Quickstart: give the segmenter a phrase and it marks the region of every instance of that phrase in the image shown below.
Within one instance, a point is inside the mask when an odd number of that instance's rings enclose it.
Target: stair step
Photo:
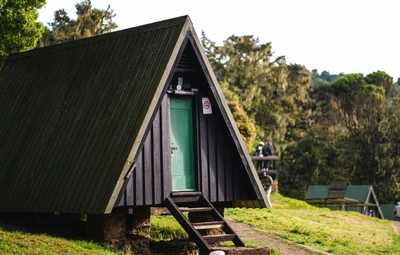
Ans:
[[[199,230],[204,229],[209,229],[222,228],[224,225],[224,221],[214,221],[210,222],[202,222],[192,223],[195,229]]]
[[[171,198],[176,204],[181,205],[193,203],[197,203],[202,202],[202,193],[200,192],[175,192],[171,193]],[[186,205],[187,207],[190,205]]]
[[[211,207],[193,207],[189,208],[180,208],[180,211],[185,212],[206,212],[213,211],[213,208]]]
[[[200,233],[195,229],[191,223],[185,216],[180,209],[175,203],[172,198],[173,197],[167,197],[166,199],[166,203],[167,207],[179,223],[184,229],[188,234],[190,238],[194,241],[201,251],[202,250],[210,250],[210,246],[208,244],[202,237]]]
[[[190,196],[198,196],[202,195],[202,193],[197,191],[193,191],[188,192],[173,192],[171,193],[171,197],[175,197]]]
[[[205,240],[210,243],[218,242],[223,241],[229,241],[233,240],[236,236],[235,234],[224,234],[220,235],[206,235],[202,236],[204,240]]]
[[[222,215],[216,210],[210,201],[199,192],[177,192],[166,198],[165,202],[167,207],[171,213],[188,234],[190,239],[194,241],[201,251],[211,251],[210,243],[215,243],[225,241],[232,241],[237,246],[246,246],[235,232],[224,219]],[[190,222],[189,217],[183,213],[186,212],[207,212],[208,216],[210,216],[210,221],[204,222],[205,221],[197,222]],[[216,235],[202,235],[201,230],[216,229],[221,228],[224,234]]]
[[[180,204],[182,205],[192,203],[197,203],[201,202],[201,198],[202,199],[200,195],[195,195],[193,196],[183,196],[171,197],[174,202],[179,205]]]

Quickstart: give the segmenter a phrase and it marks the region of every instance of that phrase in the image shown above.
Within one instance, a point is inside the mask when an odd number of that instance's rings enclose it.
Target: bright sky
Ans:
[[[400,30],[400,0],[251,0],[247,1],[217,0],[200,0],[196,1],[174,0],[135,0],[131,1],[123,0],[92,0],[92,7],[99,9],[106,9],[109,4],[116,14],[114,20],[118,25],[118,30],[129,28],[184,15],[189,15],[199,38],[203,30],[210,40],[220,45],[230,36],[252,35],[259,38],[261,43],[271,42],[275,57],[286,56],[287,62],[304,65],[309,70],[318,69],[319,73],[325,70],[331,74],[348,73],[362,73],[366,75],[378,70],[384,71],[393,77],[395,82],[400,76],[400,44],[398,38]],[[46,24],[54,19],[54,10],[64,8],[71,18],[76,18],[75,10],[75,4],[83,0],[47,0],[47,4],[39,12],[39,20]]]

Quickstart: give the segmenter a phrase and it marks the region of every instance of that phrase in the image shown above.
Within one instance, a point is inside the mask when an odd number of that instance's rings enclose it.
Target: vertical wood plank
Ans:
[[[227,169],[225,164],[226,156],[224,152],[224,143],[225,137],[223,131],[222,133],[222,128],[217,128],[217,137],[216,141],[217,147],[216,145],[217,151],[217,160],[218,180],[217,201],[222,202],[224,202],[226,198],[225,194],[226,192],[226,173]],[[216,121],[218,122],[217,126],[221,125],[221,121]]]
[[[232,167],[233,167],[234,179],[234,184],[233,182],[234,188],[234,199],[242,199],[243,197],[243,185],[245,181],[243,178],[239,168],[237,166],[237,161],[234,157],[233,161],[234,163]],[[232,150],[231,152],[230,152],[233,157],[234,152]]]
[[[235,173],[233,168],[233,164],[229,146],[228,146],[227,142],[224,142],[224,156],[225,160],[226,184],[226,201],[230,201],[234,200],[234,191],[235,187],[234,185]]]
[[[122,195],[120,195],[120,199],[118,205],[119,207],[124,206],[127,204],[126,197],[127,197],[126,192],[126,191],[125,189]]]
[[[169,196],[172,190],[172,181],[171,164],[170,141],[170,107],[169,98],[170,98],[168,94],[166,94],[163,99],[161,106],[161,122],[162,144],[162,148],[161,152],[163,153],[162,160],[163,158],[162,170],[161,168],[162,173],[163,193],[163,200],[168,196]]]
[[[160,119],[161,113],[161,106],[155,117],[152,130],[153,136],[152,144],[153,152],[152,150],[153,166],[153,191],[154,199],[153,204],[161,204],[162,200],[162,174],[161,170],[162,160],[162,153],[161,149],[162,145],[162,140],[160,124],[161,123]]]
[[[196,179],[195,181],[196,183],[196,188],[199,192],[200,191],[202,186],[201,185],[202,181],[201,180],[201,163],[200,150],[201,152],[200,143],[200,121],[199,117],[201,113],[202,108],[201,110],[202,105],[200,97],[196,96],[193,100],[193,117],[194,135],[193,133],[194,141],[194,163]]]
[[[151,129],[145,140],[143,149],[144,149],[144,165],[143,171],[144,169],[143,177],[144,203],[146,205],[151,205],[153,201],[152,202],[153,190],[153,185],[154,187],[152,175],[153,171],[153,166],[152,147],[153,143],[152,142],[152,131]]]
[[[143,185],[144,185],[143,178],[143,149],[139,154],[136,165],[136,171],[134,172],[135,176],[135,179],[134,184],[135,182],[134,191],[135,191],[134,196],[135,198],[134,205],[142,205],[144,204],[143,193],[144,190]]]
[[[208,161],[208,141],[207,137],[208,135],[207,130],[208,132],[207,125],[208,125],[206,115],[204,115],[201,111],[199,114],[200,137],[199,142],[200,152],[199,156],[200,162],[200,170],[199,168],[201,178],[200,181],[201,186],[201,190],[204,196],[208,199],[210,199],[209,194],[209,182]],[[203,107],[199,107],[200,110]]]
[[[124,201],[125,205],[129,206],[133,206],[134,204],[134,188],[133,190],[134,184],[134,178],[136,170],[136,168],[134,168],[132,173],[129,179],[128,178],[128,183],[127,183],[125,192],[124,196],[125,197],[121,200]]]
[[[216,144],[216,127],[217,129],[215,115],[207,115],[208,123],[207,129],[208,131],[207,139],[208,141],[208,162],[209,180],[208,178],[209,184],[209,200],[216,203],[217,199],[218,180],[217,171],[217,167]]]

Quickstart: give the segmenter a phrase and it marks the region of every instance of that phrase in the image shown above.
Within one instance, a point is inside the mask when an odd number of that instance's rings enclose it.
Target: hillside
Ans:
[[[400,254],[400,236],[396,234],[393,225],[399,228],[400,222],[392,222],[371,217],[366,216],[356,212],[336,211],[331,211],[325,208],[317,208],[309,205],[305,202],[284,197],[278,194],[271,195],[273,208],[269,210],[261,209],[226,209],[225,216],[231,218],[236,221],[264,230],[278,237],[325,252],[337,254]]]
[[[333,254],[400,254],[400,236],[395,233],[390,221],[373,218],[353,212],[331,211],[327,209],[312,207],[302,201],[287,198],[278,194],[274,194],[270,197],[273,204],[273,209],[246,209],[240,208],[226,209],[225,215],[232,222],[236,221],[235,228],[241,223],[247,224],[246,231],[253,229],[255,235],[242,234],[242,238],[248,246],[269,246],[274,254],[289,254],[280,249],[279,245],[306,246],[309,252],[315,250]],[[62,237],[52,232],[45,233],[41,232],[35,232],[28,228],[7,225],[0,222],[0,254],[122,254],[114,251],[109,247],[105,247],[92,242],[75,240],[71,235]],[[152,231],[162,233],[166,236],[184,236],[183,231],[171,216],[152,216]],[[256,235],[266,237],[257,239],[250,237]],[[62,226],[61,231],[69,231]],[[274,238],[267,241],[267,237]],[[170,227],[167,231],[164,226]],[[242,228],[240,232],[244,233]]]

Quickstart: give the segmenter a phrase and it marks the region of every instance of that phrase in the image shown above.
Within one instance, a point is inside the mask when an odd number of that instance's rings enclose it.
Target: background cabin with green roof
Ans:
[[[371,185],[359,185],[347,186],[347,182],[342,182],[334,181],[330,185],[314,186],[308,186],[305,197],[305,201],[313,206],[330,208],[331,210],[335,210],[356,211],[366,215],[372,214],[373,217],[384,218],[373,188]]]

